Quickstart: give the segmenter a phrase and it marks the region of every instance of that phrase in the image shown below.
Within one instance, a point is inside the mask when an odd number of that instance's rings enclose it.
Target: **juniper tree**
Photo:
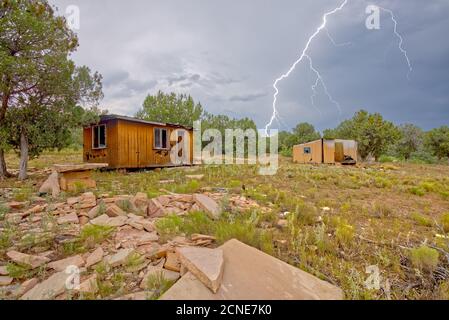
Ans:
[[[0,178],[8,175],[4,158],[4,152],[7,142],[15,149],[20,149],[21,160],[19,178],[25,180],[29,151],[30,141],[34,141],[31,150],[32,154],[50,144],[45,137],[49,137],[56,132],[61,133],[74,124],[70,116],[78,104],[83,102],[94,104],[102,97],[101,88],[101,76],[95,72],[92,76],[88,68],[77,68],[68,56],[76,50],[78,43],[77,36],[68,28],[64,18],[57,16],[47,1],[27,0],[0,0],[0,96],[1,100],[0,115],[0,133],[4,136],[0,148]]]

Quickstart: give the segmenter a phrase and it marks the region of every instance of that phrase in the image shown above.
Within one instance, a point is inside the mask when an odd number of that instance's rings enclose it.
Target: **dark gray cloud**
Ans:
[[[274,80],[289,69],[299,55],[307,40],[321,22],[322,14],[338,6],[344,0],[259,0],[237,1],[183,0],[131,0],[127,1],[51,0],[63,13],[67,5],[79,5],[81,13],[80,46],[74,58],[77,63],[86,65],[104,74],[105,92],[104,107],[113,112],[132,115],[138,110],[147,94],[158,90],[188,93],[201,102],[208,111],[242,117],[252,117],[262,128],[271,117],[273,86]],[[342,114],[327,98],[322,88],[317,88],[316,107],[311,102],[312,86],[316,80],[304,62],[285,80],[279,85],[279,118],[274,125],[280,129],[293,128],[299,121],[308,121],[323,129],[337,125],[340,120],[349,117],[362,107],[372,112],[380,112],[387,118],[398,123],[413,122],[427,129],[449,123],[449,43],[446,39],[449,28],[449,2],[445,0],[372,0],[349,0],[347,8],[328,19],[328,30],[336,43],[352,42],[347,46],[335,46],[325,33],[320,34],[311,45],[309,54],[326,82],[329,92],[341,104]],[[398,29],[404,38],[404,43],[414,67],[409,81],[406,77],[408,69],[403,56],[398,49],[398,41],[393,32],[394,25],[388,15],[382,13],[380,30],[367,30],[365,26],[367,4],[377,4],[394,11],[399,24]]]
[[[229,101],[234,102],[251,102],[267,95],[267,93],[265,92],[256,92],[254,93],[247,93],[239,95],[233,96],[229,99]]]

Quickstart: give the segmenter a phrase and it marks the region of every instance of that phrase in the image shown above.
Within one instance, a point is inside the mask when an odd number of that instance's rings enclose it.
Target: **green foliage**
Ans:
[[[97,244],[102,242],[108,238],[115,228],[111,227],[88,224],[83,227],[81,231],[79,236],[73,241],[69,242],[63,244],[62,249],[62,253],[66,256],[70,256],[75,254],[86,253],[89,249],[94,248]]]
[[[192,194],[197,192],[200,188],[201,187],[199,182],[196,180],[190,180],[185,184],[176,186],[173,190],[175,193],[186,194]]]
[[[399,127],[400,138],[394,146],[396,154],[408,161],[414,153],[419,151],[423,146],[424,133],[420,128],[412,124],[404,124]]]
[[[441,160],[441,159],[449,157],[449,126],[442,126],[442,127],[434,129],[426,133],[425,138],[425,143],[426,147],[430,150],[433,155],[437,157]]]
[[[191,235],[196,233],[216,236],[218,243],[222,244],[231,239],[237,239],[247,244],[255,247],[269,253],[273,251],[272,240],[269,234],[262,230],[257,229],[253,220],[241,216],[236,219],[223,217],[218,221],[213,221],[204,212],[195,212],[183,217],[173,215],[160,219],[156,223],[156,229],[163,238],[179,234]]]
[[[449,213],[444,213],[441,218],[441,224],[444,231],[444,232],[449,233]]]
[[[193,99],[190,95],[170,93],[172,94],[166,94],[160,91],[155,95],[148,95],[143,103],[143,107],[136,115],[137,118],[151,121],[161,122],[165,123],[165,122],[187,126],[193,126],[193,122],[201,119],[203,115],[203,108],[200,103],[195,103]]]
[[[117,206],[121,209],[126,212],[131,212],[132,206],[132,204],[130,200],[129,199],[125,199],[117,202]]]
[[[308,123],[300,123],[291,131],[293,132],[288,132],[284,131],[279,133],[279,150],[282,155],[288,156],[292,156],[292,150],[293,146],[300,144],[317,140],[321,138],[320,133],[315,130],[314,126]]]
[[[33,270],[29,267],[20,265],[12,263],[8,263],[10,264],[7,264],[6,268],[10,277],[21,280],[21,279],[25,279],[29,278],[32,271]]]
[[[146,286],[147,284],[147,291],[152,295],[148,297],[152,300],[157,300],[167,291],[172,287],[175,282],[176,281],[166,279],[162,271],[158,271],[148,276]]]
[[[6,215],[9,211],[9,207],[4,206],[6,205],[0,204],[0,221],[4,219]]]
[[[202,122],[202,134],[206,130],[210,129],[217,130],[221,134],[222,140],[226,138],[226,130],[242,130],[244,135],[248,129],[249,130],[254,131],[258,129],[254,121],[248,118],[238,119],[231,118],[225,115],[214,115],[209,113],[205,113]],[[248,152],[248,140],[246,137],[243,146],[245,151],[244,152],[245,156]],[[222,152],[225,153],[225,145],[226,144],[222,143]],[[210,143],[210,141],[206,141],[202,143],[204,146]],[[236,151],[237,147],[236,143],[234,141],[234,152]],[[269,147],[267,143],[267,151]]]
[[[416,212],[411,215],[412,219],[416,221],[419,225],[427,227],[432,227],[433,225],[433,221],[429,218],[428,217],[423,215]]]
[[[409,190],[409,192],[415,195],[419,196],[423,196],[427,193],[426,192],[423,188],[419,187],[411,187]]]
[[[421,164],[434,164],[438,162],[438,161],[437,157],[433,156],[430,152],[424,149],[413,153],[411,156],[411,158],[409,160],[410,163]]]
[[[410,250],[410,259],[413,266],[418,269],[424,271],[432,271],[438,266],[439,260],[439,254],[437,250],[428,247],[424,245],[423,246]]]
[[[101,226],[93,225],[89,224],[89,225],[84,226],[80,233],[79,240],[83,243],[88,247],[92,247],[96,245],[95,244],[103,242],[104,240],[108,238],[111,233],[115,230],[113,227]]]
[[[6,229],[1,232],[0,233],[0,251],[8,249],[13,243],[13,237],[14,233],[13,230],[9,229]]]
[[[13,198],[15,201],[22,202],[28,201],[32,196],[33,192],[30,188],[24,187],[22,188],[13,190]]]
[[[145,256],[143,256],[136,252],[135,252],[129,256],[125,264],[125,268],[127,272],[137,272],[141,270],[142,268],[146,266],[145,263]]]
[[[342,219],[338,221],[336,228],[335,235],[337,239],[341,245],[349,245],[353,240],[355,235],[355,231],[353,226],[351,225],[346,221]]]
[[[84,111],[80,105],[90,108],[96,107],[102,96],[101,76],[97,73],[92,75],[87,67],[76,68],[70,56],[78,47],[78,38],[68,27],[64,17],[56,15],[52,6],[46,1],[15,0],[17,1],[2,1],[3,16],[0,20],[0,72],[2,76],[0,80],[0,95],[5,98],[0,111],[0,133],[6,138],[6,144],[17,150],[25,151],[23,161],[28,162],[27,152],[31,158],[39,156],[43,150],[50,148],[61,148],[70,144],[71,128],[82,123]],[[20,180],[26,177],[25,166],[23,166],[19,175]]]
[[[384,120],[382,116],[379,113],[371,114],[363,110],[356,113],[354,117],[341,123],[336,129],[324,131],[324,139],[349,139],[356,140],[358,143],[359,152],[362,159],[366,159],[369,155],[373,155],[378,160],[383,153],[387,150],[388,146],[392,144],[399,139],[400,135],[399,131],[391,122]]]

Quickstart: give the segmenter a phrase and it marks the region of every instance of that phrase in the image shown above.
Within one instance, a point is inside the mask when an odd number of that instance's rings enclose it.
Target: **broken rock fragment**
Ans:
[[[37,268],[49,262],[51,260],[45,257],[37,256],[36,256],[25,254],[15,251],[10,251],[6,254],[12,261],[18,264],[25,265],[30,267],[33,269]]]
[[[218,205],[216,201],[205,195],[201,194],[195,194],[194,197],[195,203],[203,210],[213,219],[219,219],[221,214],[221,210],[219,205]]]
[[[42,185],[39,190],[40,195],[41,194],[50,194],[55,198],[59,196],[61,190],[60,188],[59,179],[59,175],[55,170]]]
[[[177,272],[180,272],[181,268],[181,266],[180,262],[176,253],[172,252],[167,252],[166,257],[166,261],[164,267],[166,269]]]
[[[222,280],[224,268],[224,264],[223,249],[214,249],[191,247],[177,248],[177,252],[182,265],[184,266],[202,282],[206,286],[215,293],[219,290]]]
[[[62,224],[79,224],[79,219],[76,213],[74,212],[67,214],[58,218],[57,222],[61,225]]]
[[[123,249],[118,252],[114,255],[109,258],[108,263],[110,266],[115,267],[123,265],[127,262],[129,258],[135,251],[134,249],[130,248],[128,249]]]
[[[48,266],[49,268],[59,272],[64,271],[70,266],[74,266],[79,267],[84,266],[85,262],[81,256],[77,255],[78,256],[75,256],[60,260],[49,263]]]
[[[106,214],[110,217],[112,218],[122,216],[126,216],[126,212],[125,212],[119,207],[115,204],[111,204],[107,206],[106,210]]]
[[[0,276],[0,286],[6,286],[10,285],[13,281],[13,278],[6,276]]]
[[[66,282],[69,276],[69,275],[64,272],[60,272],[51,276],[46,280],[39,284],[35,286],[21,297],[21,300],[51,300],[65,291],[66,287]]]
[[[120,227],[125,225],[128,219],[126,216],[121,216],[113,218],[111,218],[107,215],[105,214],[101,216],[94,219],[90,221],[91,224],[101,226],[116,227]]]
[[[86,268],[88,268],[102,261],[104,254],[104,249],[103,251],[102,247],[99,247],[87,257],[86,262]]]

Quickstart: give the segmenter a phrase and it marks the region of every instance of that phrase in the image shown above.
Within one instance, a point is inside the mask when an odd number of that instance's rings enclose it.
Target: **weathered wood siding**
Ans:
[[[323,147],[324,159],[324,163],[327,164],[335,164],[335,142],[332,140],[324,140],[323,143],[324,149]]]
[[[294,147],[293,157],[294,162],[306,164],[306,163],[315,164],[322,163],[323,161],[322,156],[323,158],[322,147],[322,140],[315,141]],[[306,154],[305,151],[306,147],[311,149],[311,154]]]
[[[118,120],[109,120],[111,121],[100,122],[99,125],[106,124],[106,148],[102,149],[93,149],[93,145],[92,141],[93,137],[92,127],[88,127],[84,128],[83,143],[83,161],[89,163],[107,163],[111,166],[115,166],[117,164],[118,152],[117,146],[118,132]]]
[[[108,163],[110,168],[142,168],[151,167],[159,165],[163,166],[171,164],[170,155],[170,151],[173,143],[168,143],[169,149],[165,150],[161,150],[154,148],[154,128],[168,129],[168,137],[170,137],[171,133],[179,128],[172,126],[160,126],[118,119],[104,122],[99,124],[106,124],[106,142],[107,146],[105,149],[95,150],[92,149],[92,127],[84,128],[84,162],[97,163]],[[190,139],[190,161],[193,161],[193,131],[187,129]]]
[[[337,143],[342,143],[343,145],[344,155],[351,156],[354,160],[358,161],[358,144],[356,141],[350,140],[340,140],[338,139],[334,141]]]
[[[297,163],[306,163],[317,164],[321,163],[328,164],[334,164],[338,162],[343,162],[345,156],[351,156],[354,160],[358,161],[358,146],[357,142],[350,140],[319,140],[316,141],[299,145],[293,147],[293,161]],[[304,152],[305,148],[311,148],[311,154],[307,154]]]

